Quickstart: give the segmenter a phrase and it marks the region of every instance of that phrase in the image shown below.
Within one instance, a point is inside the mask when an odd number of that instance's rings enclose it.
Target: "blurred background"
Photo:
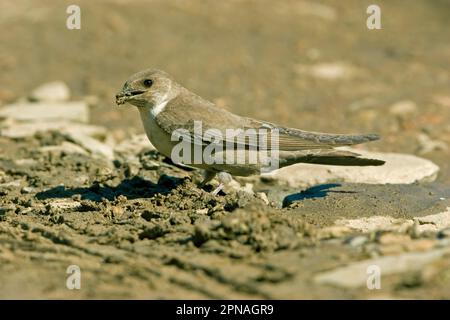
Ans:
[[[450,138],[450,76],[449,72],[450,50],[450,1],[444,0],[406,2],[398,0],[376,1],[381,8],[382,30],[370,30],[366,27],[367,7],[375,1],[349,0],[345,1],[288,1],[245,0],[207,1],[126,0],[76,1],[81,9],[81,30],[66,29],[67,7],[74,1],[38,0],[1,1],[0,8],[0,104],[6,104],[26,95],[32,89],[45,82],[59,80],[66,82],[76,98],[91,97],[92,123],[107,126],[118,140],[143,131],[137,112],[132,106],[116,107],[113,97],[132,73],[147,68],[160,68],[170,73],[189,89],[233,112],[308,130],[343,133],[358,132],[374,132],[382,134],[382,141],[369,145],[371,149],[419,154],[436,162],[443,169],[439,180],[450,182],[448,159]]]

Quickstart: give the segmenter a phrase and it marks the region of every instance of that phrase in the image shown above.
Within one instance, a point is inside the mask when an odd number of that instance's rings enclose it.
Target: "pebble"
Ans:
[[[417,136],[418,145],[419,145],[418,149],[418,153],[421,154],[426,154],[435,151],[444,151],[448,150],[448,146],[446,142],[438,140],[431,139],[427,134],[421,133]]]
[[[67,141],[63,141],[61,145],[47,146],[41,147],[40,146],[39,151],[43,153],[62,154],[77,154],[88,155],[87,151],[81,147],[73,143]]]
[[[143,152],[155,150],[154,146],[150,142],[145,134],[141,134],[139,135],[135,135],[130,138],[123,141],[114,147],[114,152],[121,156],[126,158],[130,157],[134,157]]]
[[[70,99],[70,90],[64,82],[60,81],[55,81],[53,82],[45,83],[34,89],[29,96],[31,100],[38,101],[50,102],[59,101],[66,101]]]
[[[408,100],[403,100],[395,103],[389,108],[389,112],[394,115],[401,117],[407,116],[416,113],[418,109],[416,103],[412,101]]]
[[[348,240],[347,241],[348,244],[353,247],[358,247],[363,245],[368,242],[369,239],[365,236],[356,236],[354,237],[353,237]]]
[[[258,192],[255,194],[257,198],[261,199],[267,206],[268,204],[269,206],[270,202],[268,198],[266,193],[262,192]]]
[[[336,225],[334,226],[327,227],[320,229],[317,233],[317,237],[321,239],[328,239],[339,238],[352,232],[353,231],[349,228],[345,226],[340,226]]]
[[[73,142],[79,145],[90,152],[91,154],[100,156],[105,158],[109,160],[114,160],[114,152],[112,148],[108,145],[97,140],[87,135],[80,133],[71,132],[67,135]]]
[[[328,63],[321,63],[313,65],[297,65],[296,70],[299,74],[304,75],[308,75],[318,79],[333,80],[345,79],[354,77],[358,72],[357,68],[347,64],[339,62],[332,62]]]

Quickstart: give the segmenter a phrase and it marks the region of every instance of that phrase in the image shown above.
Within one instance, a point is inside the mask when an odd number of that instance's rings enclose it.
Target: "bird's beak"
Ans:
[[[145,92],[144,90],[123,90],[116,94],[116,104],[119,105],[126,103],[127,101],[131,99],[135,96],[141,94]]]

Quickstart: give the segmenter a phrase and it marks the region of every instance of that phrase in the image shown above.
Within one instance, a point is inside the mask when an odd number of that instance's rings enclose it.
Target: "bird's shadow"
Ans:
[[[157,194],[167,194],[179,185],[183,183],[184,179],[165,175],[162,175],[156,184],[152,182],[136,176],[130,179],[126,179],[116,186],[109,186],[95,182],[89,187],[66,188],[65,186],[58,186],[36,194],[37,199],[41,200],[55,198],[69,198],[75,195],[80,195],[81,199],[86,200],[91,200],[99,203],[102,199],[113,200],[120,195],[124,195],[129,199],[150,198]]]
[[[326,197],[328,193],[356,193],[356,191],[332,190],[330,189],[343,186],[340,184],[335,184],[324,184],[312,187],[302,191],[298,193],[291,194],[287,196],[283,199],[282,206],[283,208],[288,206],[295,202],[302,201],[307,199],[322,198]]]

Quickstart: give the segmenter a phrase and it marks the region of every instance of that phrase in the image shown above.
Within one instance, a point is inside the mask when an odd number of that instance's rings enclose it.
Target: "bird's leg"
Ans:
[[[229,173],[225,172],[221,172],[218,174],[219,186],[214,190],[213,190],[211,194],[215,196],[216,195],[222,190],[225,185],[232,181],[232,177]]]
[[[205,185],[215,177],[216,173],[217,172],[213,171],[206,170],[204,174],[204,178],[202,182],[199,185],[200,188],[204,187]]]

